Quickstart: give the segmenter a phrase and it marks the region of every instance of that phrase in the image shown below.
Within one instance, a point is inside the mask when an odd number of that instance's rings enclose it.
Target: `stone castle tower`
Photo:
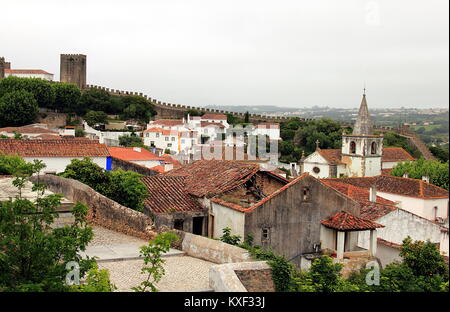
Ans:
[[[346,163],[347,173],[350,177],[355,176],[360,177],[373,176],[381,174],[381,165],[383,146],[383,135],[373,135],[373,124],[368,109],[365,92],[364,92],[356,122],[354,126],[352,134],[342,134],[342,162]]]
[[[5,74],[4,72],[6,65],[4,57],[0,57],[0,79],[4,78]]]
[[[60,61],[60,82],[66,82],[73,83],[77,85],[82,89],[86,86],[86,55],[80,54],[61,54]]]

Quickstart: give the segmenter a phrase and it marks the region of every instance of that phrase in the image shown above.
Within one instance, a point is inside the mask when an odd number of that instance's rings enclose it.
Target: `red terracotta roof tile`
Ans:
[[[214,126],[220,128],[224,128],[225,126],[221,123],[209,122],[205,121],[201,121],[200,124],[201,127],[205,127]]]
[[[143,131],[145,133],[152,133],[150,132],[160,133],[163,135],[172,135],[177,136],[181,133],[179,131],[170,129],[163,129],[158,127],[154,127]]]
[[[86,140],[62,139],[58,140],[28,140],[6,139],[0,139],[0,152],[10,155],[18,155],[22,157],[106,157],[111,156],[106,146],[106,145],[98,143],[98,141]]]
[[[377,238],[377,242],[385,245],[391,247],[398,249],[400,249],[401,245],[402,244],[398,244],[391,242],[387,241],[381,238]]]
[[[317,152],[330,163],[333,164],[342,164],[341,159],[341,150],[339,149],[319,149],[321,148],[317,149]]]
[[[54,75],[43,70],[29,69],[5,69],[4,71],[5,73],[14,74],[41,74]]]
[[[196,199],[185,191],[187,177],[160,175],[152,176],[142,177],[141,180],[147,187],[149,194],[144,201],[145,208],[154,213],[168,213],[176,211],[178,212],[187,211],[203,211],[205,210]]]
[[[227,116],[223,114],[205,114],[201,116],[201,119],[208,119],[223,120],[227,120]]]
[[[163,154],[159,157],[163,158],[166,164],[172,164],[173,166],[173,168],[177,168],[182,166],[182,165],[178,160],[174,159],[171,155],[167,154]]]
[[[415,158],[410,155],[407,151],[400,147],[384,147],[383,150],[382,161],[385,162],[395,162],[406,161],[415,160]]]
[[[164,160],[164,159],[151,152],[144,148],[140,148],[140,151],[135,150],[135,148],[131,147],[109,147],[110,146],[107,147],[111,155],[111,156],[124,160],[130,160],[128,161],[137,160]]]
[[[343,211],[332,216],[325,220],[321,220],[321,224],[325,226],[336,230],[343,231],[351,231],[366,230],[370,230],[383,227],[385,226],[359,217],[354,216],[347,212]]]
[[[58,132],[52,131],[45,128],[29,126],[24,126],[20,127],[8,127],[0,128],[0,132],[14,133],[13,132],[24,134],[53,134],[58,135]]]
[[[183,125],[183,121],[182,120],[174,119],[159,119],[161,120],[157,120],[151,123],[150,125],[171,126],[174,126]]]
[[[166,172],[165,169],[164,165],[159,165],[157,166],[151,167],[150,169],[155,171],[159,173],[164,173]]]
[[[330,180],[353,185],[362,188],[368,189],[373,185],[375,185],[378,191],[406,196],[426,199],[429,198],[448,198],[448,191],[435,185],[426,182],[421,180],[408,178],[384,175],[378,175],[380,176],[365,177],[335,178],[323,180]]]
[[[171,176],[182,176],[187,177],[186,182],[186,189],[189,193],[199,197],[209,196],[219,194],[233,189],[249,180],[259,169],[259,165],[253,164],[246,164],[234,161],[210,160],[198,160],[194,162],[181,167],[173,169],[165,174]]]

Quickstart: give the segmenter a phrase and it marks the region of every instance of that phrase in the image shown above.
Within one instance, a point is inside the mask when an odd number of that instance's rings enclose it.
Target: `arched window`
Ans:
[[[377,146],[376,142],[372,142],[371,147],[371,154],[377,154]]]
[[[355,154],[356,152],[356,143],[353,141],[351,141],[350,144],[350,153]]]

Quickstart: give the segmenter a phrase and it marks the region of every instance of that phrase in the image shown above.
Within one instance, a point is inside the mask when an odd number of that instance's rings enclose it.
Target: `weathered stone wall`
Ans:
[[[283,192],[265,202],[254,210],[245,213],[245,234],[254,234],[254,244],[272,248],[275,253],[284,255],[295,264],[300,266],[300,255],[314,252],[314,245],[321,243],[320,231],[321,221],[341,211],[346,211],[356,216],[360,215],[360,208],[357,202],[347,197],[310,176],[305,176]],[[262,228],[269,229],[268,239],[262,239]],[[304,190],[309,194],[308,199],[304,199],[303,194]]]
[[[79,88],[84,88],[86,85],[86,55],[78,54],[61,54],[60,59],[60,82],[65,82],[72,83],[76,84]]]
[[[98,193],[88,186],[78,181],[57,176],[51,175],[41,175],[39,178],[40,182],[47,184],[48,189],[55,193],[63,194],[66,198],[74,202],[81,202],[89,207],[88,215],[87,217],[88,221],[119,232],[141,238],[146,239],[151,239],[157,234],[154,229],[152,220],[147,216],[142,213],[123,206],[112,200]],[[34,182],[37,180],[37,176],[34,176],[29,179]]]
[[[110,157],[112,158],[112,169],[115,170],[120,169],[128,171],[132,171],[136,172],[145,176],[150,176],[158,174],[158,172],[137,164],[128,161],[122,160],[114,157]]]
[[[220,264],[227,263],[242,262],[251,261],[251,257],[247,250],[242,248],[221,242],[221,241],[177,230],[173,230],[181,239],[172,247],[183,250],[189,256]]]
[[[39,112],[37,119],[37,123],[40,123],[47,124],[48,128],[53,128],[64,127],[66,124],[66,114],[62,113],[50,112],[41,112],[40,114]]]
[[[275,286],[272,277],[272,268],[262,269],[254,268],[256,269],[240,270],[235,270],[235,272],[241,282],[244,286],[248,292],[275,292]]]
[[[212,266],[209,272],[209,279],[210,287],[216,292],[274,292],[275,289],[272,277],[272,268],[264,261],[250,262],[230,263]]]
[[[5,62],[5,61],[4,57],[0,57],[0,79],[4,78]]]

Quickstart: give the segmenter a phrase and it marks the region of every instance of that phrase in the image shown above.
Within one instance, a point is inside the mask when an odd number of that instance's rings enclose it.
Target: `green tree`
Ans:
[[[247,111],[244,116],[244,123],[249,123],[250,121],[250,115],[248,111]]]
[[[400,135],[394,132],[388,132],[384,134],[383,145],[385,147],[401,147],[410,153],[413,157],[418,158],[421,156],[421,153],[410,145],[407,138]]]
[[[83,118],[87,123],[91,127],[97,124],[108,124],[108,117],[106,113],[102,111],[95,111],[91,110],[87,112]]]
[[[108,193],[111,182],[111,178],[107,171],[106,171],[92,161],[92,159],[86,157],[80,160],[78,159],[72,159],[70,164],[66,166],[65,171],[60,175],[63,177],[77,180],[91,187],[98,192],[104,195]]]
[[[226,226],[223,230],[223,235],[220,237],[220,241],[224,242],[231,245],[238,245],[241,239],[241,237],[237,235],[231,235],[231,228],[227,227]]]
[[[89,89],[83,92],[80,99],[79,103],[79,107],[77,113],[81,115],[85,114],[88,110],[98,111],[102,111],[107,113],[111,113],[111,98],[108,92],[98,89],[92,88],[94,89]]]
[[[142,282],[140,286],[134,287],[132,289],[138,292],[146,292],[148,287],[153,293],[158,291],[155,284],[157,284],[165,274],[165,270],[163,265],[166,261],[162,258],[162,254],[169,251],[172,243],[178,240],[179,238],[176,234],[169,232],[164,232],[166,233],[159,234],[151,241],[150,241],[148,246],[142,246],[140,249],[140,253],[144,260],[144,266],[141,271],[142,274],[148,274],[147,279]]]
[[[126,96],[121,99],[125,107],[121,116],[121,118],[126,119],[130,119],[137,120],[143,122],[148,123],[152,116],[156,115],[156,111],[154,109],[154,105],[149,102],[148,100],[141,96]]]
[[[447,190],[449,189],[449,162],[443,163],[438,161],[430,160],[426,160],[422,158],[415,161],[400,163],[394,167],[390,174],[394,176],[402,176],[407,172],[410,178],[418,179],[422,179],[422,177],[428,175],[430,178],[430,183],[434,184]]]
[[[23,168],[27,168],[28,164],[25,160],[19,156],[11,155],[7,155],[0,153],[0,175],[15,175],[20,173],[23,169]]]
[[[75,137],[85,137],[86,133],[85,132],[82,128],[76,128],[75,131]]]
[[[110,275],[108,270],[104,269],[99,270],[98,266],[95,262],[87,272],[86,277],[86,282],[82,283],[78,285],[73,285],[69,291],[76,292],[111,292],[117,289],[115,285],[111,283],[110,279]]]
[[[0,99],[0,127],[11,126],[21,126],[32,123],[36,119],[37,115],[39,109],[36,101],[32,93],[22,90],[10,92],[4,95]]]
[[[47,107],[51,108],[54,104],[55,99],[55,95],[54,90],[51,86],[50,82],[42,79],[36,78],[22,78],[11,76],[0,80],[0,98],[8,93],[16,91],[27,91],[31,93],[36,101],[39,107]]]
[[[142,211],[144,198],[147,194],[147,190],[145,186],[140,180],[141,175],[132,171],[124,171],[120,170],[116,171],[107,171],[96,164],[89,158],[85,158],[81,160],[72,159],[70,164],[66,167],[65,171],[61,174],[62,177],[74,179],[84,183],[103,195],[129,208]]]
[[[243,121],[242,119],[238,117],[233,114],[229,113],[226,114],[227,118],[227,123],[231,125],[235,125],[243,123]]]
[[[443,148],[438,146],[433,146],[429,145],[428,147],[433,155],[437,158],[442,162],[446,162],[449,161],[449,152],[448,148],[446,149]]]
[[[39,160],[20,168],[15,168],[16,176],[12,184],[19,189],[15,199],[0,202],[0,291],[68,291],[71,287],[65,284],[65,279],[67,272],[66,265],[70,260],[79,263],[80,273],[80,279],[93,266],[94,260],[90,259],[82,259],[78,252],[84,251],[88,243],[93,237],[92,229],[86,225],[85,218],[87,211],[87,206],[77,202],[71,210],[75,220],[73,224],[58,228],[54,228],[50,226],[58,215],[55,209],[60,206],[62,196],[57,194],[44,196],[45,187],[41,182],[34,183],[33,191],[37,192],[37,197],[34,202],[22,197],[22,191],[28,178],[32,174],[38,174],[45,166]]]
[[[138,211],[143,211],[143,203],[145,198],[148,194],[147,188],[144,183],[140,181],[140,177],[142,177],[142,175],[132,171],[116,170],[118,171],[110,171],[110,185],[107,196],[115,201],[120,203],[125,206]]]
[[[70,83],[55,83],[50,86],[54,89],[55,99],[54,104],[50,108],[58,110],[62,112],[73,113],[82,113],[79,108],[79,104],[81,96],[81,92],[78,86],[74,84]]]
[[[133,131],[130,135],[125,135],[119,136],[119,144],[120,146],[129,147],[144,147],[143,141],[141,137],[137,136]]]

